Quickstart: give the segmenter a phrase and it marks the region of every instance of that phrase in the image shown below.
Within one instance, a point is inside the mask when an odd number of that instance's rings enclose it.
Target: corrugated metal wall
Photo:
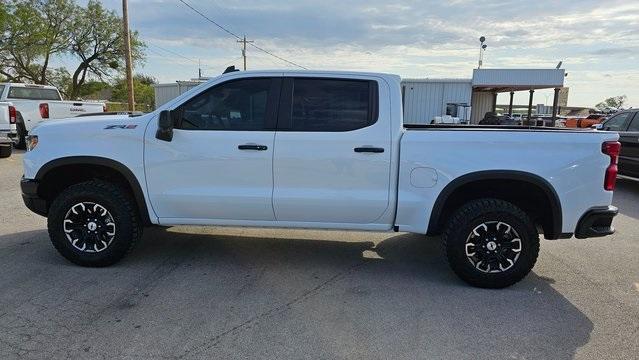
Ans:
[[[480,122],[483,118],[486,112],[492,111],[493,100],[494,96],[492,92],[473,92],[472,95],[471,123],[476,124]]]
[[[193,81],[185,82],[180,81],[180,82],[165,84],[159,84],[153,85],[154,89],[155,97],[155,103],[157,107],[173,99],[187,91],[201,84],[201,82],[197,82]]]
[[[404,114],[404,123],[411,124],[428,124],[436,116],[441,116],[445,114],[447,103],[466,103],[470,105],[472,89],[470,80],[438,80],[418,81],[404,80],[402,83]]]

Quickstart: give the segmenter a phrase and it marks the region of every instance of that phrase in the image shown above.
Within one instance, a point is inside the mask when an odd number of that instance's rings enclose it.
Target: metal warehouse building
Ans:
[[[174,83],[154,84],[152,85],[154,89],[156,107],[161,105],[177,97],[187,91],[203,83],[203,80],[192,80],[188,81],[177,81]]]
[[[404,122],[410,124],[429,124],[436,116],[451,115],[461,118],[461,120],[476,124],[482,119],[487,112],[495,111],[497,95],[504,92],[510,93],[510,106],[507,112],[512,113],[512,100],[515,91],[529,91],[529,105],[528,112],[530,117],[532,109],[532,100],[535,89],[555,89],[554,112],[556,116],[558,96],[560,90],[564,85],[565,71],[561,69],[474,69],[472,79],[402,79],[402,93],[404,108]],[[450,112],[455,108],[465,110],[455,113]]]

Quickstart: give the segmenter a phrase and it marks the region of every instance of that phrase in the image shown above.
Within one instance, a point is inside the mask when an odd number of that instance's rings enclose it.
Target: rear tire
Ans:
[[[21,120],[16,123],[16,128],[17,134],[14,145],[16,149],[26,149],[26,140],[27,132],[24,124]]]
[[[445,227],[442,236],[443,244],[448,262],[454,272],[464,281],[474,286],[484,288],[503,288],[511,285],[523,279],[533,268],[539,253],[539,236],[534,224],[528,215],[513,204],[506,201],[495,199],[482,199],[469,202],[459,208],[453,215]]]
[[[141,236],[142,229],[134,203],[127,191],[109,182],[94,180],[73,185],[64,190],[52,203],[48,215],[48,230],[51,241],[60,254],[70,261],[78,265],[90,267],[102,267],[111,265],[119,261],[130,252]]]

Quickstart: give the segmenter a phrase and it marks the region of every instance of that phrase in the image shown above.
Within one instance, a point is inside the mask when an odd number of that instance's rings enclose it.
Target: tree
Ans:
[[[114,11],[106,10],[99,0],[90,0],[85,7],[78,6],[74,0],[0,0],[0,76],[14,82],[24,82],[56,85],[64,95],[74,98],[80,95],[83,84],[88,81],[97,79],[103,81],[114,78],[123,72],[124,63],[122,26],[121,19]],[[132,32],[132,56],[135,65],[143,60],[145,46],[136,32]],[[70,69],[62,68],[51,69],[51,60],[62,55],[74,57],[79,61],[78,65]]]
[[[154,90],[151,85],[157,83],[156,79],[148,75],[136,74],[133,79],[134,85],[134,90],[136,103],[145,105],[146,109],[144,110],[152,110],[155,106],[155,99]],[[127,95],[127,86],[126,79],[122,78],[117,80],[116,84],[114,85],[111,100],[118,102],[125,102],[128,100]]]
[[[621,96],[616,96],[605,99],[603,102],[598,103],[595,107],[600,110],[605,110],[603,109],[610,108],[619,109],[623,107],[627,100],[627,96],[625,95],[619,95]]]
[[[75,18],[72,28],[71,39],[71,53],[80,59],[80,63],[72,74],[70,96],[76,98],[81,87],[85,82],[88,75],[93,75],[101,80],[122,72],[124,64],[124,37],[121,30],[122,20],[115,12],[105,9],[98,0],[90,0],[85,10]],[[141,62],[143,58],[144,43],[140,40],[137,32],[132,32],[131,39],[132,58],[135,64]]]
[[[4,3],[0,9],[0,17],[5,18],[1,22],[4,27],[0,35],[0,73],[12,81],[24,81],[47,85],[49,76],[54,75],[61,70],[49,70],[49,64],[53,56],[68,52],[68,45],[70,37],[70,29],[73,18],[79,7],[72,0],[16,0],[10,3]]]

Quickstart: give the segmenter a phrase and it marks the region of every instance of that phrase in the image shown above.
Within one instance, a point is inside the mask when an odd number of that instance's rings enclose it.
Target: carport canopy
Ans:
[[[512,114],[513,96],[515,91],[529,91],[528,120],[531,116],[534,91],[538,89],[554,89],[553,112],[553,120],[555,120],[557,113],[557,106],[560,89],[564,86],[565,73],[565,69],[473,69],[472,87],[474,92],[490,92],[494,94],[493,111],[495,111],[496,99],[497,93],[510,92],[510,98],[509,113]]]

